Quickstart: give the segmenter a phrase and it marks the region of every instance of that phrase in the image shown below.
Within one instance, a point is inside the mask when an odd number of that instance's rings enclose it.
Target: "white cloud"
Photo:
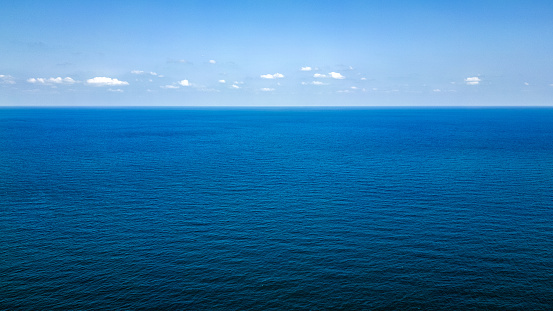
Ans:
[[[307,66],[305,67],[301,67],[301,71],[310,71],[313,69],[311,67]]]
[[[164,86],[160,86],[160,88],[167,89],[178,89],[179,87],[180,86],[170,85],[166,85]]]
[[[312,76],[315,78],[326,78],[327,76],[323,74],[316,73]]]
[[[108,89],[109,90],[107,91],[120,93],[125,92],[121,89],[110,89],[112,88]]]
[[[177,83],[183,86],[191,86],[188,80],[185,79],[180,81]]]
[[[433,92],[441,92],[441,90],[439,89],[433,89]]]
[[[8,75],[0,75],[0,84],[15,84],[15,82],[12,76]]]
[[[274,73],[276,74],[269,74],[261,75],[260,77],[264,79],[271,79],[284,78],[284,75],[283,75],[279,73]]]
[[[302,85],[328,85],[328,83],[324,83],[320,81],[313,81],[311,82],[302,82]]]
[[[355,86],[351,86],[353,87],[349,87],[354,90],[358,89],[359,88]]]
[[[262,88],[259,90],[266,92],[274,91],[276,89],[272,88]]]
[[[218,80],[219,83],[223,83],[223,84],[227,82],[224,80]]]
[[[467,85],[478,85],[480,83],[481,79],[478,77],[469,77],[464,80],[465,81]]]
[[[528,82],[524,82],[524,85],[529,86],[529,83]]]
[[[60,77],[54,78],[50,77],[52,78],[31,78],[27,79],[27,82],[35,84],[73,84],[77,82],[73,79],[69,77],[62,78]]]
[[[129,83],[125,81],[121,81],[115,78],[103,77],[94,77],[96,78],[88,79],[86,82],[87,84],[95,86],[116,86],[129,85]]]
[[[335,72],[331,72],[330,74],[329,72],[330,77],[336,79],[345,79],[345,77],[339,73]]]
[[[240,86],[239,86],[235,84],[234,83],[231,87],[231,88],[236,89],[240,89]]]
[[[217,62],[214,60],[209,60],[209,63],[214,64]]]
[[[153,76],[157,76],[159,75],[155,72],[148,72],[148,73],[144,71],[140,70],[132,70],[131,73],[133,74],[140,75],[145,74],[149,74]],[[161,75],[160,77],[162,77]]]
[[[336,92],[341,93],[351,93],[351,91],[349,90],[339,90]]]
[[[364,77],[360,79],[364,81],[368,79]]]

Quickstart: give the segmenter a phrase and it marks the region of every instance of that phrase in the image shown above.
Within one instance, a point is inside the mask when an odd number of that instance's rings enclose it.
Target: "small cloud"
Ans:
[[[14,78],[12,76],[8,75],[0,75],[0,84],[15,84]]]
[[[335,72],[331,72],[330,74],[329,72],[330,77],[336,79],[345,79],[345,77],[339,73]]]
[[[133,74],[140,75],[145,74],[149,74],[153,76],[157,76],[159,75],[155,72],[147,72],[140,70],[132,70],[131,73]],[[160,77],[162,77],[161,75]]]
[[[328,85],[328,83],[324,83],[320,81],[313,81],[311,82],[302,82],[302,85]]]
[[[355,86],[350,87],[351,89],[355,90],[359,89]]]
[[[524,82],[524,83],[525,86],[529,86],[529,83],[528,82]]]
[[[234,83],[231,87],[231,88],[236,89],[240,89],[240,86],[239,86],[235,84]]]
[[[312,68],[308,66],[306,67],[301,67],[301,71],[312,71]]]
[[[116,92],[120,93],[125,92],[121,89],[110,89],[112,88],[108,89],[108,91],[112,92]]]
[[[276,74],[269,74],[261,75],[260,77],[264,79],[271,79],[284,78],[284,75],[283,75],[279,73],[274,73]]]
[[[433,89],[433,92],[441,92],[441,90],[439,89]]]
[[[366,81],[367,79],[368,78],[362,77],[361,80]]]
[[[341,93],[349,93],[352,91],[348,90],[339,90],[336,92]]]
[[[276,89],[272,88],[262,88],[259,90],[266,92],[274,91]]]
[[[184,86],[190,86],[190,85],[189,81],[185,79],[186,80],[182,80],[177,83],[181,85]]]
[[[62,77],[59,77],[55,78],[31,78],[27,79],[27,82],[35,84],[49,84],[47,85],[56,84],[73,84],[77,82],[73,79],[69,77],[61,78]]]
[[[469,77],[464,80],[465,81],[467,85],[478,85],[480,83],[481,79],[478,77]]]
[[[327,76],[323,74],[316,73],[312,76],[315,78],[326,78]]]
[[[218,80],[219,83],[223,83],[223,84],[227,82],[224,80]]]
[[[196,89],[201,92],[219,92],[221,91],[213,88],[199,87]]]
[[[214,60],[209,60],[210,65],[211,64],[215,64],[217,62]]]
[[[167,63],[173,63],[190,64],[191,66],[192,62],[182,59],[178,60],[171,59],[167,60]]]
[[[115,78],[103,77],[95,77],[87,80],[86,83],[93,86],[116,86],[129,85],[129,83],[125,81],[121,81]]]
[[[33,83],[40,83],[44,84],[45,83],[45,79],[43,78],[30,78],[26,80],[28,81],[26,82]]]
[[[164,86],[160,86],[160,88],[167,89],[178,89],[179,87],[180,86],[170,85],[166,85]]]

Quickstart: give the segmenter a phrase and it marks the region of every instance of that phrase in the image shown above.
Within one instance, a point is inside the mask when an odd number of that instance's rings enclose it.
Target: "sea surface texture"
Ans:
[[[553,310],[553,109],[522,108],[450,109],[219,109],[75,109],[1,108],[0,113],[0,310],[166,309],[215,310]]]

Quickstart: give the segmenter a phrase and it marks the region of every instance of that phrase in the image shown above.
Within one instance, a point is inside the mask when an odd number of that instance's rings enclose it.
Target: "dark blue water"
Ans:
[[[0,309],[147,309],[236,310],[297,309],[552,310],[553,302],[553,109],[106,109],[18,109],[0,108]]]

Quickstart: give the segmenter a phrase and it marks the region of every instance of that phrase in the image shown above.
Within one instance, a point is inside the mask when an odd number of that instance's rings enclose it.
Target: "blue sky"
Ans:
[[[417,1],[285,1],[19,1],[0,0],[0,106],[32,106],[147,105],[151,106],[262,105],[336,106],[373,105],[517,105],[522,106],[553,105],[553,1],[439,1],[435,0]]]

